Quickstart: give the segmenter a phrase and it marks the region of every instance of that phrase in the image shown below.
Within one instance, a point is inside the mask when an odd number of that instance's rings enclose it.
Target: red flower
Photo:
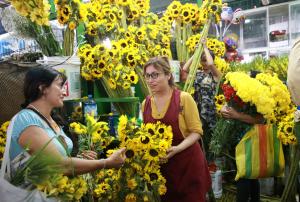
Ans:
[[[226,101],[229,102],[234,95],[235,97],[236,91],[231,86],[227,84],[223,84],[222,86],[222,90],[223,90]]]

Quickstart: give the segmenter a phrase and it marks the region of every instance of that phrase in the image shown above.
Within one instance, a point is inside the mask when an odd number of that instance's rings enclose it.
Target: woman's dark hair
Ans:
[[[67,80],[66,76],[62,73],[52,68],[48,67],[36,67],[32,68],[27,72],[25,76],[23,90],[25,101],[21,106],[22,108],[26,108],[28,104],[38,99],[42,96],[43,89],[50,86],[54,80],[58,77],[62,78],[63,79],[63,83]],[[42,89],[38,88],[42,85]]]
[[[168,75],[170,74],[171,76],[168,82],[169,84],[169,86],[174,87],[176,86],[174,80],[173,74],[172,74],[170,65],[169,60],[167,56],[160,56],[156,57],[150,58],[148,62],[144,65],[143,70],[145,74],[145,72],[147,67],[151,65],[152,65],[156,68],[154,69],[160,70],[164,72],[164,74]]]
[[[252,78],[256,78],[256,75],[262,72],[255,70],[250,70],[250,77]]]

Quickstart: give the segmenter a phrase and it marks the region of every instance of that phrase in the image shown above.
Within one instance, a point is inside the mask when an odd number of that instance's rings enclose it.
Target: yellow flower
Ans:
[[[76,22],[72,21],[70,22],[69,22],[68,26],[70,30],[74,30],[76,27]]]
[[[159,185],[159,186],[158,190],[160,195],[164,195],[166,193],[167,189],[165,185]]]
[[[136,202],[137,200],[136,195],[133,193],[129,193],[131,194],[127,194],[125,198],[125,202]]]
[[[137,186],[137,183],[135,179],[133,178],[128,180],[127,181],[127,186],[130,190],[134,190]]]

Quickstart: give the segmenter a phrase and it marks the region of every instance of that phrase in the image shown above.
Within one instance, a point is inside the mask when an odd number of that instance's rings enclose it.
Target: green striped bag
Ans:
[[[243,137],[236,147],[236,158],[237,172],[235,180],[242,178],[251,179],[255,179],[274,176],[283,176],[284,172],[284,168],[285,162],[281,143],[277,137],[277,130],[276,126],[271,125],[267,125],[257,124],[248,131]]]

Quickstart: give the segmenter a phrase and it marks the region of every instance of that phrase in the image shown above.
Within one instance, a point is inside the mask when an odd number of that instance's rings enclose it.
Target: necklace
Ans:
[[[160,110],[159,110],[157,102],[158,102],[154,95],[153,96],[153,101],[156,108],[157,114],[159,117],[162,115],[165,110],[163,110],[167,107],[165,102],[164,105],[164,109]],[[167,99],[165,99],[169,101],[172,95],[173,90],[174,89],[170,88],[167,94]]]
[[[48,122],[49,126],[54,128],[54,132],[57,133],[59,131],[59,127],[54,120],[50,120],[42,113],[34,106],[34,105],[30,104],[27,106],[33,109],[47,122]]]

